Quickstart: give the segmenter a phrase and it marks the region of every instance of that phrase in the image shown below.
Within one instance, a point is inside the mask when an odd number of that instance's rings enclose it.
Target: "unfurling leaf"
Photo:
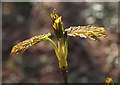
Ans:
[[[53,22],[53,28],[55,33],[57,37],[58,40],[60,38],[63,37],[63,31],[64,31],[63,27],[62,16],[59,16],[55,10],[50,14],[52,15],[50,15]]]
[[[46,40],[46,38],[47,38],[52,35],[49,33],[48,34],[44,34],[32,37],[32,38],[26,40],[19,43],[12,48],[10,56],[11,55],[12,56],[19,53],[24,52],[24,51],[32,46],[33,46],[38,43],[44,40]]]
[[[78,37],[85,38],[89,38],[93,40],[100,40],[100,38],[105,37],[103,38],[107,38],[106,34],[106,30],[102,27],[98,27],[89,25],[87,26],[76,26],[78,27],[74,26],[76,27],[71,27],[67,29],[64,30],[66,31],[68,36]]]
[[[50,16],[53,22],[54,23],[57,18],[58,20],[59,15],[57,13],[55,9],[54,9],[52,13],[51,12]]]

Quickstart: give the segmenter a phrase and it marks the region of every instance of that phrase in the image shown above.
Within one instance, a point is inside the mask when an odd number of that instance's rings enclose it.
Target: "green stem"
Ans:
[[[59,38],[58,44],[58,48],[59,58],[60,59],[59,62],[59,68],[66,68],[68,64],[67,63],[66,55],[64,54],[66,54],[65,51],[65,46],[63,38]]]
[[[68,47],[69,39],[71,37],[67,36],[65,43],[65,56],[67,60],[68,51]]]
[[[56,45],[51,39],[47,37],[46,40],[50,42],[54,48],[56,55],[58,58],[59,61],[59,56],[58,49]]]
[[[63,38],[59,38],[58,43],[58,52],[62,55],[64,55],[65,52],[64,47],[64,42]]]
[[[67,66],[69,65],[67,64],[67,53],[66,53],[68,48],[68,39],[65,44],[63,38],[59,38],[59,41],[58,41],[58,51],[60,56],[59,66],[64,82],[65,85],[68,85],[68,79],[67,79]],[[65,45],[66,44],[66,45]]]
[[[66,61],[67,57],[68,45],[68,43],[69,37],[67,37],[65,44],[63,38],[60,38],[58,42],[58,49],[55,43],[49,38],[47,36],[46,40],[50,42],[54,48],[55,51],[59,62],[59,67],[63,78],[64,82],[65,85],[68,85],[67,70],[67,59]]]

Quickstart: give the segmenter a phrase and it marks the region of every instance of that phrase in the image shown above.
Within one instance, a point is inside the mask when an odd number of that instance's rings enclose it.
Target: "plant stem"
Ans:
[[[60,59],[59,58],[58,49],[56,45],[50,38],[46,38],[46,40],[50,42],[54,48],[56,54],[58,58],[59,61]]]
[[[68,46],[69,40],[69,36],[67,36],[65,43],[65,56],[67,60],[68,50]]]
[[[60,70],[64,81],[64,85],[68,85],[68,80],[67,73],[67,69],[65,68],[61,69]]]
[[[60,56],[59,67],[63,78],[64,82],[65,85],[68,85],[67,70],[67,65],[68,67],[67,60],[67,53],[68,49],[67,51],[68,45],[68,39],[65,44],[63,38],[59,38],[58,45],[58,51]]]

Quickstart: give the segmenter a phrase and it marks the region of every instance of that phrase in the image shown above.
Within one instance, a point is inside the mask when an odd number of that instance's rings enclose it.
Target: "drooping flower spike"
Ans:
[[[67,29],[64,30],[66,31],[68,36],[79,37],[84,38],[88,38],[93,40],[100,41],[101,38],[104,37],[102,38],[107,38],[106,34],[106,30],[102,27],[98,27],[90,25],[86,26],[77,26],[71,27]]]
[[[11,53],[10,55],[13,56],[16,54],[23,52],[27,49],[30,48],[30,47],[35,45],[40,42],[44,40],[46,40],[47,36],[48,37],[52,35],[49,33],[48,34],[44,34],[32,37],[32,38],[26,40],[19,43],[12,48]]]

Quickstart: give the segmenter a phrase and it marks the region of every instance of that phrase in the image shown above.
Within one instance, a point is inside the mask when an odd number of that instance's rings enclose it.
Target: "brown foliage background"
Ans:
[[[118,3],[110,2],[112,3],[99,3],[93,2],[95,3],[81,2],[74,3],[66,2],[67,3],[60,2],[62,3],[54,2],[55,3],[50,2],[42,3],[44,2],[36,3],[27,3],[21,2],[23,3],[3,2],[2,5],[2,60],[2,78],[4,83],[48,83],[63,82],[58,68],[57,59],[55,55],[53,47],[47,42],[46,41],[42,42],[27,50],[22,54],[21,55],[17,55],[14,57],[10,57],[9,55],[12,47],[19,42],[39,34],[51,32],[53,34],[50,38],[56,42],[57,42],[53,32],[52,26],[52,22],[49,16],[53,9],[57,9],[58,13],[63,16],[64,27],[67,28],[71,26],[87,25],[90,24],[98,26],[102,26],[106,28],[108,32],[108,35],[109,39],[104,39],[100,42],[96,42],[88,39],[72,38],[70,39],[69,46],[68,62],[69,64],[68,75],[70,84],[71,83],[104,83],[105,79],[108,77],[112,77],[114,81],[114,82],[118,82],[118,46],[120,45],[118,40],[118,36],[120,36],[120,34],[118,31],[118,16],[120,13],[118,13]]]

